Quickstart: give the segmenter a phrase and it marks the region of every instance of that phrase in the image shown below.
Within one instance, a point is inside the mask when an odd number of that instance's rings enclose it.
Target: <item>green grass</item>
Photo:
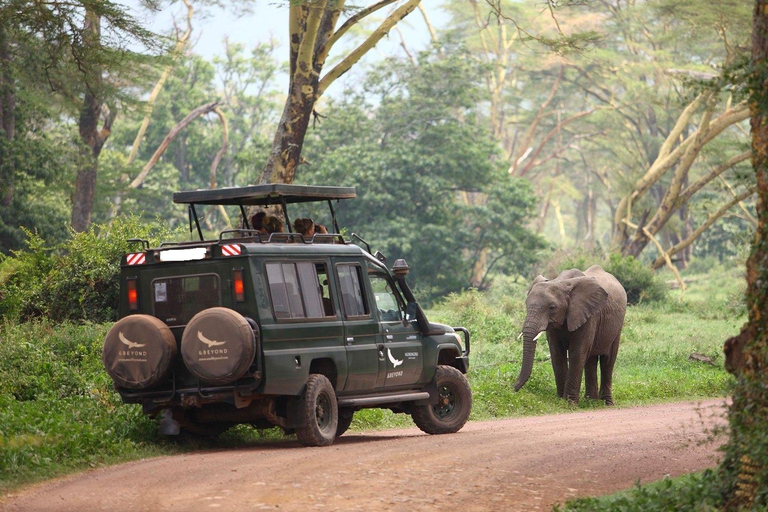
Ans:
[[[675,479],[665,478],[659,481],[608,496],[593,498],[583,498],[571,501],[562,506],[555,506],[555,512],[659,512],[682,511],[713,512],[721,509],[718,504],[720,498],[718,494],[713,472],[709,470],[703,472],[686,475]]]
[[[0,325],[0,491],[6,491],[21,484],[95,466],[212,446],[170,442],[157,434],[154,422],[143,416],[139,406],[122,404],[100,362],[101,344],[109,324],[57,325],[45,320],[36,323]],[[715,273],[694,280],[682,303],[673,294],[667,302],[630,307],[615,372],[613,394],[617,407],[726,396],[732,379],[722,367],[722,341],[736,333],[745,319],[740,296],[743,280],[737,270],[716,269]],[[540,340],[530,381],[518,394],[511,389],[519,371],[522,347],[518,337],[525,313],[524,300],[528,282],[485,293],[469,292],[450,297],[428,313],[430,320],[467,327],[472,334],[471,368],[468,377],[474,392],[473,420],[570,412],[574,408],[557,398],[546,342]],[[376,409],[357,412],[351,430],[414,426],[409,416]],[[247,426],[239,426],[228,431],[213,446],[222,447],[258,444],[284,438],[280,430],[257,431]],[[687,361],[692,352],[703,353],[715,360],[716,366]],[[582,399],[577,407],[583,409],[604,407],[600,401]]]

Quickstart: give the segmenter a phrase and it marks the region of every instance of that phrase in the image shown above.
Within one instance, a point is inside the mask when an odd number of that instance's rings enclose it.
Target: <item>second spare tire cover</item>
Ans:
[[[221,307],[214,307],[200,312],[193,317],[187,325],[182,335],[181,348],[182,357],[188,370],[202,381],[211,384],[224,384],[233,382],[244,375],[254,360],[256,345],[254,332],[245,318],[234,310]]]
[[[102,360],[107,372],[118,386],[133,389],[147,388],[157,383],[164,377],[177,353],[176,340],[169,327],[159,319],[148,315],[134,314],[117,321],[106,336],[102,353]]]

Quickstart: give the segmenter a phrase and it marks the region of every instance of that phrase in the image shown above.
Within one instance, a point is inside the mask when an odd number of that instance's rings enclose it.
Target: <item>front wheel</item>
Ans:
[[[455,433],[463,427],[470,415],[472,404],[472,393],[468,382],[463,374],[455,368],[448,366],[438,366],[435,378],[438,395],[438,403],[433,405],[422,405],[413,407],[412,416],[415,424],[424,432],[430,434],[436,434]]]
[[[299,442],[305,446],[326,446],[331,444],[335,439],[339,420],[337,399],[332,385],[326,377],[320,374],[311,374],[308,379],[303,396],[302,425],[295,430]]]

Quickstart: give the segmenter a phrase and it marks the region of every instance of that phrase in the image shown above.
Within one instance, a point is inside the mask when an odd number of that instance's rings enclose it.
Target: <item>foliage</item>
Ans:
[[[666,286],[648,267],[632,256],[623,257],[617,254],[611,254],[604,269],[615,276],[624,287],[627,293],[628,303],[634,304],[646,301],[659,301],[664,299],[667,294]]]
[[[603,511],[610,512],[619,510],[623,512],[664,512],[676,510],[686,510],[704,512],[714,512],[721,509],[721,499],[713,470],[707,470],[701,473],[686,476],[676,479],[666,477],[658,482],[642,486],[638,484],[633,490],[606,497],[592,498],[585,498],[571,501],[562,506],[555,506],[554,511],[559,512],[576,512],[580,511],[599,512]]]
[[[112,389],[112,383],[103,370],[100,355],[103,338],[109,326],[89,324],[78,326],[67,324],[55,326],[48,321],[21,324],[7,323],[0,325],[0,467],[0,490],[16,482],[56,475],[69,470],[102,464],[118,458],[147,456],[158,453],[157,438],[152,421],[142,416],[140,408],[120,406],[121,400]],[[162,451],[173,451],[173,447],[164,447]]]
[[[305,155],[312,165],[301,170],[296,178],[308,183],[330,183],[356,186],[359,199],[340,203],[337,209],[341,220],[389,257],[407,259],[420,296],[427,302],[467,287],[474,262],[483,254],[487,256],[489,270],[505,274],[520,274],[531,264],[544,243],[524,226],[532,214],[533,200],[528,182],[511,178],[489,157],[496,153],[495,145],[481,119],[478,104],[481,99],[472,81],[477,77],[477,65],[458,49],[438,49],[420,54],[418,66],[405,65],[400,61],[385,62],[366,81],[365,88],[372,101],[351,92],[344,100],[330,104],[322,136],[308,136]]]
[[[38,235],[29,233],[27,250],[16,251],[2,261],[4,279],[0,284],[0,314],[7,319],[23,321],[39,317],[45,317],[59,321],[89,321],[102,322],[116,319],[119,288],[119,266],[122,256],[136,246],[126,241],[132,238],[145,238],[158,245],[161,238],[169,238],[170,232],[159,223],[142,223],[135,216],[117,217],[109,224],[102,226],[93,225],[86,232],[73,234],[71,239],[61,244],[50,247]]]
[[[639,260],[631,256],[624,257],[619,254],[610,254],[607,258],[594,253],[579,251],[561,251],[554,254],[545,272],[551,279],[564,270],[575,268],[583,271],[595,264],[600,265],[603,269],[616,277],[625,289],[629,304],[636,304],[644,302],[654,302],[663,301],[668,294],[666,285],[658,275]]]

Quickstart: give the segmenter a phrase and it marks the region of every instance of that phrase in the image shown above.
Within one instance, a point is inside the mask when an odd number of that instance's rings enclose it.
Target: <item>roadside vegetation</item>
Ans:
[[[55,315],[32,312],[21,305],[35,302],[28,298],[43,290],[59,290],[65,297],[48,296],[45,307],[70,302],[72,310],[83,311],[72,290],[59,285],[84,279],[93,286],[99,276],[108,279],[111,269],[95,262],[91,267],[81,262],[82,252],[93,252],[90,242],[111,244],[108,230],[99,236],[78,234],[54,264],[52,259],[45,273],[30,272],[32,254],[21,253],[0,263],[3,322],[0,326],[0,468],[0,491],[6,491],[18,485],[90,467],[211,446],[221,447],[249,445],[284,438],[279,430],[257,431],[247,426],[234,427],[214,443],[177,442],[158,435],[154,421],[144,417],[139,406],[122,404],[101,364],[102,339],[111,325],[109,309],[95,308],[96,320],[60,312]],[[682,302],[676,292],[664,292],[650,300],[643,295],[629,309],[615,375],[614,398],[618,407],[726,396],[732,379],[722,366],[722,342],[744,322],[743,268],[709,264],[700,266],[705,272],[685,274],[691,285]],[[511,389],[519,369],[522,348],[518,336],[525,312],[524,301],[529,282],[523,278],[499,282],[488,292],[467,291],[449,296],[428,312],[430,320],[468,327],[472,334],[470,379],[474,395],[473,420],[560,413],[604,407],[601,402],[583,399],[575,409],[557,398],[545,340],[539,342],[532,378],[518,394]],[[413,426],[409,417],[379,410],[357,412],[351,431]],[[712,359],[713,365],[687,360],[694,351]],[[571,259],[560,264],[560,268],[585,265]],[[632,262],[604,262],[607,268],[620,264],[634,268]],[[629,271],[627,279],[642,279],[636,272]],[[113,233],[123,240],[129,233]],[[658,277],[651,283],[658,288]]]

